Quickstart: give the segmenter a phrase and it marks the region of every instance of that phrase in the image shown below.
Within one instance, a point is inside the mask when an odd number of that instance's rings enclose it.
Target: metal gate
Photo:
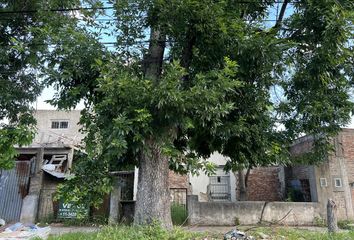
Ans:
[[[4,219],[7,222],[19,221],[20,219],[21,210],[23,198],[28,194],[29,183],[30,171],[30,161],[16,161],[16,168],[9,170],[0,170],[0,218]]]
[[[209,179],[210,182],[207,188],[208,195],[211,201],[229,201],[231,200],[231,196],[230,177],[228,176],[210,176]]]

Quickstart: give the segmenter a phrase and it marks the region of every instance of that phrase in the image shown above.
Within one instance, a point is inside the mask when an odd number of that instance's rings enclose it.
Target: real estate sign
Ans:
[[[74,205],[70,203],[66,203],[63,201],[59,201],[58,218],[67,218],[65,219],[72,218],[78,218],[78,216],[83,217],[87,217],[89,213],[89,208],[83,205],[80,206]]]

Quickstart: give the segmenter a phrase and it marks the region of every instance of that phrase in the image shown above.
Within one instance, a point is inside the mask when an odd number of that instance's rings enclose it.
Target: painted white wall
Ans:
[[[199,199],[199,201],[206,201],[207,187],[209,183],[209,177],[201,171],[200,170],[199,175],[192,176],[191,173],[189,177],[193,195],[198,195]],[[232,172],[228,173],[225,172],[221,170],[218,170],[216,174],[220,176],[221,175],[229,175],[230,177],[231,195],[231,201],[234,202],[236,201],[236,180],[234,175]],[[207,159],[205,160],[211,162],[219,166],[221,166],[225,165],[228,159],[228,158],[224,156],[219,153],[215,152]]]

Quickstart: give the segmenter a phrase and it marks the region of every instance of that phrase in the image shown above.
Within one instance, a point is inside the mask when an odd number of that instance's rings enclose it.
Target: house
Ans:
[[[65,177],[69,175],[75,156],[75,152],[80,149],[84,136],[79,130],[80,111],[75,111],[38,110],[34,113],[37,123],[37,133],[32,143],[27,146],[18,146],[17,150],[19,154],[16,160],[16,168],[6,171],[0,171],[0,217],[7,222],[21,221],[22,222],[35,222],[36,220],[52,218],[58,215],[59,202],[54,201],[54,197],[58,184],[62,183]],[[133,208],[132,204],[136,198],[138,169],[131,171],[120,172],[118,178],[118,182],[120,186],[121,203],[128,206],[126,210]],[[189,187],[188,175],[181,175],[170,172],[169,177],[170,179],[171,201],[181,204],[186,205],[186,201]],[[100,210],[94,210],[99,211],[104,214],[108,214],[109,206],[109,197],[106,198]]]
[[[78,148],[83,137],[79,130],[80,111],[64,111],[38,110],[33,114],[37,121],[37,127],[38,131],[32,143],[28,146],[18,146],[17,150],[19,154],[15,162],[16,166],[14,169],[6,171],[0,171],[0,217],[7,222],[17,221],[28,222],[34,222],[38,218],[40,219],[54,213],[53,196],[58,184],[63,182],[65,176],[70,173],[74,155],[74,151]]]
[[[337,136],[332,139],[334,144],[334,153],[328,154],[328,158],[318,165],[317,166],[313,165],[309,166],[303,165],[294,166],[285,168],[285,180],[288,188],[293,189],[300,193],[300,200],[311,202],[318,202],[320,205],[322,213],[326,211],[327,199],[333,199],[337,205],[338,217],[340,219],[349,219],[354,220],[354,139],[354,129],[343,128]],[[291,149],[292,154],[297,155],[309,151],[312,145],[313,139],[309,136],[304,136],[295,142]]]
[[[240,191],[237,171],[236,173],[224,171],[225,164],[229,159],[217,152],[215,152],[206,160],[214,163],[217,167],[215,174],[208,176],[200,170],[199,175],[189,175],[189,179],[191,187],[191,194],[197,196],[200,202],[213,202],[217,201],[232,202],[239,201]],[[284,174],[284,170],[282,166],[272,166],[268,167],[260,167],[252,169],[249,172],[247,183],[247,201],[282,201],[284,198],[285,185]],[[244,170],[244,174],[246,174],[247,170]]]
[[[225,201],[236,202],[236,180],[235,175],[231,172],[225,172],[224,167],[228,159],[224,156],[219,153],[215,152],[206,161],[212,162],[216,165],[216,169],[215,174],[209,176],[202,171],[199,171],[199,175],[195,175],[189,174],[189,180],[191,189],[191,193],[198,196],[199,201],[203,202],[212,201]]]

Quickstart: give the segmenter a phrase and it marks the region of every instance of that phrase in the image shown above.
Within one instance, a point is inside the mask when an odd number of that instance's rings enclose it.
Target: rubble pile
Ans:
[[[50,227],[45,227],[41,228],[36,225],[32,224],[23,224],[19,222],[18,223],[10,225],[3,230],[0,229],[0,240],[12,240],[16,239],[23,240],[28,240],[34,238],[38,238],[45,239],[48,237],[51,230]]]
[[[236,229],[231,231],[230,231],[225,234],[224,236],[224,240],[254,240],[255,238],[251,236],[247,236],[244,232],[239,231]]]

